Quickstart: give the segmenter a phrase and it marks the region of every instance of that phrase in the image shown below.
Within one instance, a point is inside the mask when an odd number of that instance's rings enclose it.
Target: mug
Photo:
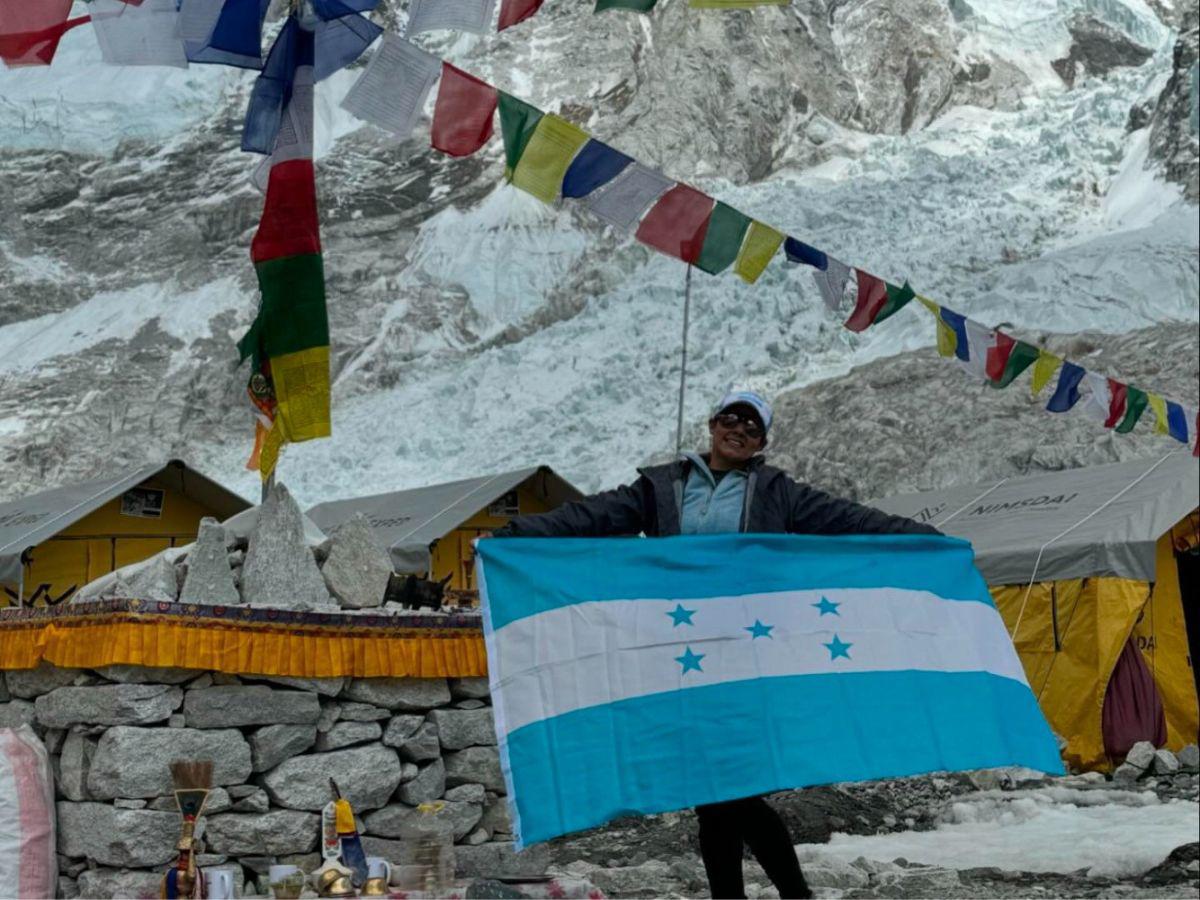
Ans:
[[[206,897],[210,900],[235,900],[235,883],[232,869],[225,867],[204,867],[203,872],[203,878]]]
[[[384,879],[385,883],[390,882],[392,873],[392,866],[387,860],[381,857],[367,857],[368,874],[368,878],[380,878]]]
[[[272,864],[269,868],[269,872],[268,881],[272,883],[283,880],[289,876],[302,873],[298,866],[286,864]]]

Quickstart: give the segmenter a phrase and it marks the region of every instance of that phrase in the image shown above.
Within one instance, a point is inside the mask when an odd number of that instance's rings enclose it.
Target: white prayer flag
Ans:
[[[814,271],[814,278],[826,306],[836,312],[839,308],[844,297],[846,284],[850,275],[850,267],[830,255],[826,254],[827,266],[825,270],[818,269]]]
[[[676,182],[639,163],[634,162],[604,188],[589,195],[584,202],[591,212],[615,227],[630,230],[636,225],[649,207]]]
[[[364,71],[342,101],[342,106],[354,116],[395,134],[399,140],[407,139],[421,114],[427,97],[440,75],[442,61],[401,37],[390,33],[385,35]]]
[[[483,34],[491,30],[495,0],[411,0],[406,34],[411,35],[430,30],[456,30]]]
[[[186,68],[188,63],[180,33],[180,18],[174,0],[145,0],[139,7],[116,0],[92,0],[90,5],[93,27],[105,62],[112,65],[156,65]]]
[[[984,325],[967,318],[964,323],[964,329],[968,340],[969,358],[959,363],[964,369],[979,379],[987,380],[987,363],[988,351],[996,346],[996,332]]]
[[[299,159],[311,159],[313,155],[314,91],[314,75],[312,66],[299,66],[296,71],[291,97],[282,114],[280,128],[272,154],[262,159],[252,174],[251,181],[257,189],[265,194],[268,185],[271,168],[278,163]]]

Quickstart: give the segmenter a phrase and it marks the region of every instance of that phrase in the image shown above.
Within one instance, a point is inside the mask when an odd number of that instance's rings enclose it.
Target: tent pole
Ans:
[[[682,449],[682,440],[687,361],[687,351],[689,324],[690,300],[690,289],[692,265],[688,263],[686,268],[684,297],[685,299],[682,332],[681,353],[681,370],[677,417],[676,454],[680,453]]]
[[[261,495],[260,502],[265,503],[271,489],[274,485],[275,481],[275,473],[273,472],[267,479],[262,482],[261,489]]]

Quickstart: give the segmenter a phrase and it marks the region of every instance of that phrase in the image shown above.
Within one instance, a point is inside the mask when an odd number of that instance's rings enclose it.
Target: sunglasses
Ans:
[[[724,412],[713,417],[713,421],[727,430],[731,430],[741,425],[746,436],[752,439],[762,438],[765,434],[764,430],[752,415]]]

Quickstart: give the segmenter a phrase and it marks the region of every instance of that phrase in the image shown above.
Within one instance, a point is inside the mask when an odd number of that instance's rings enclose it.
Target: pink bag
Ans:
[[[27,724],[16,728],[0,728],[0,896],[33,900],[54,897],[57,889],[57,868],[53,777],[47,752],[42,742]]]

